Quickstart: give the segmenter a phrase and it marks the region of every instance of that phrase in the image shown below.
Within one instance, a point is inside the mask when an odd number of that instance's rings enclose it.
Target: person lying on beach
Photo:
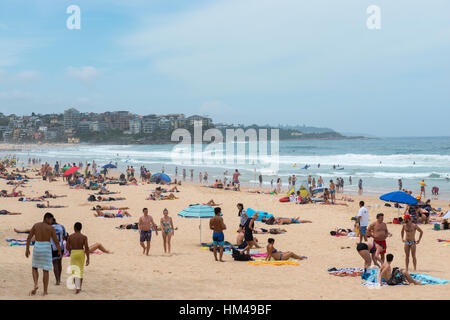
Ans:
[[[337,228],[333,231],[330,231],[330,234],[333,236],[347,236],[348,234],[354,232],[350,229],[347,229]]]
[[[262,218],[262,222],[264,222],[267,224],[271,225],[276,224],[278,225],[291,224],[310,223],[312,223],[312,221],[306,220],[300,220],[300,217],[292,218],[285,218],[281,217],[275,218],[276,217],[271,217],[269,218]]]
[[[340,198],[341,201],[354,202],[354,200],[352,198],[344,196],[342,196],[341,200]]]
[[[152,193],[149,197],[150,198],[146,198],[146,200],[166,200],[179,199],[172,193],[171,193],[168,195],[167,196],[162,194],[157,195],[156,193]]]
[[[0,215],[20,215],[23,213],[15,212],[11,212],[7,210],[0,210]]]
[[[47,202],[46,200],[46,204],[37,204],[35,205],[39,208],[64,208],[68,206],[58,205],[50,205],[48,200]]]
[[[7,197],[22,197],[24,196],[22,191],[16,191],[16,189],[22,184],[18,185],[12,189],[11,193],[9,193],[5,190],[1,190],[0,195],[0,196]]]
[[[384,282],[390,285],[394,285],[406,282],[410,284],[418,285],[423,284],[420,282],[413,279],[408,272],[402,269],[394,268],[394,273],[390,267],[394,257],[392,254],[386,254],[386,262],[381,266],[380,273],[381,274],[380,279],[380,285]]]
[[[30,197],[32,198],[26,197],[21,197],[17,200],[23,202],[29,202],[44,201],[44,198],[42,197]]]
[[[282,234],[287,232],[287,230],[278,228],[273,228],[267,229],[263,228],[255,227],[253,231],[254,234],[268,234],[266,233],[275,234]]]
[[[128,207],[120,207],[101,205],[97,205],[91,209],[94,210],[94,211],[99,209],[100,210],[126,210],[130,208]]]
[[[285,252],[278,251],[278,250],[274,248],[274,241],[276,241],[272,238],[269,238],[267,248],[266,246],[267,254],[265,260],[266,261],[270,261],[272,257],[275,260],[288,260],[291,258],[301,260],[307,259],[307,257],[305,256],[301,256],[289,251]]]
[[[106,197],[98,196],[96,201],[113,201],[126,200],[126,198],[124,197]]]
[[[67,197],[67,195],[58,195],[60,196],[53,194],[52,195],[49,191],[45,191],[44,196],[43,194],[42,198],[54,198]]]
[[[131,214],[127,213],[129,212],[125,210],[119,210],[117,214],[108,212],[103,212],[102,210],[98,209],[96,209],[94,215],[96,217],[115,218],[120,218],[125,216],[130,217],[131,217]]]

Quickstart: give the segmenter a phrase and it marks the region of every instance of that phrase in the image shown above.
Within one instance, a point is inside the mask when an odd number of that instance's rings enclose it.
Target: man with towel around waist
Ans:
[[[86,266],[90,265],[89,264],[89,251],[88,238],[81,233],[82,225],[80,222],[76,222],[74,226],[74,233],[69,236],[67,240],[67,248],[70,254],[70,264],[75,283],[76,290],[75,293],[78,294],[81,290],[84,272],[84,265],[86,260]]]
[[[38,280],[39,276],[38,269],[43,269],[43,280],[44,290],[43,295],[47,295],[48,284],[49,280],[49,273],[52,269],[52,249],[50,239],[52,239],[56,246],[58,252],[58,256],[61,257],[61,248],[54,228],[51,226],[53,222],[54,216],[48,212],[44,215],[43,222],[37,223],[31,229],[27,239],[25,256],[28,258],[30,254],[30,243],[32,238],[35,237],[35,242],[32,259],[32,272],[34,283],[34,287],[30,294],[31,295],[35,295],[38,288]]]

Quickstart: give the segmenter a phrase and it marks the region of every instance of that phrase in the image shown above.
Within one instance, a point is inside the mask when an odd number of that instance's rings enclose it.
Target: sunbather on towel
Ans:
[[[394,285],[398,283],[397,279],[394,279],[394,277],[398,277],[403,278],[398,282],[403,282],[406,280],[409,284],[413,283],[414,285],[423,284],[419,281],[417,281],[412,278],[406,270],[400,269],[400,273],[393,274],[392,272],[391,265],[392,262],[394,257],[392,254],[387,254],[386,257],[386,261],[382,266],[380,270],[381,275],[380,279],[380,283],[381,285],[384,281],[385,282],[390,285]]]
[[[39,208],[63,208],[67,206],[59,205],[50,205],[48,200],[47,202],[46,200],[46,204],[37,204],[36,206]]]
[[[124,197],[106,197],[98,196],[97,199],[97,201],[111,201],[126,200],[126,198]]]
[[[96,209],[105,210],[126,210],[130,208],[128,207],[122,207],[108,206],[96,205],[96,206],[91,209],[94,210],[98,210]]]
[[[305,256],[300,256],[289,251],[285,252],[278,251],[278,250],[274,248],[274,241],[276,241],[272,238],[268,239],[267,251],[267,255],[265,259],[265,261],[270,261],[272,257],[275,260],[288,260],[291,258],[302,260],[307,259],[307,257]]]
[[[103,212],[102,210],[98,209],[96,209],[94,215],[96,217],[115,218],[120,218],[124,216],[131,217],[131,213],[130,215],[126,210],[119,210],[117,214],[108,212]]]
[[[284,218],[280,217],[276,218],[274,217],[270,217],[272,218],[263,218],[262,221],[269,225],[276,224],[280,225],[289,224],[311,223],[312,223],[312,221],[306,220],[300,220],[300,217],[292,218]]]
[[[23,213],[15,212],[11,212],[7,210],[0,210],[0,215],[20,215]]]

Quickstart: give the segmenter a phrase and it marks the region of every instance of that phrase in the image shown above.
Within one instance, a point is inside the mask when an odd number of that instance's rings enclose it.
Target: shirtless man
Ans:
[[[61,249],[55,230],[52,226],[54,216],[50,213],[45,213],[43,220],[44,221],[34,224],[27,238],[25,256],[28,258],[30,254],[30,243],[32,238],[35,237],[35,243],[32,260],[32,272],[34,283],[34,288],[31,290],[30,295],[35,295],[38,288],[38,280],[39,276],[38,269],[43,269],[43,280],[44,290],[43,295],[47,295],[48,284],[49,280],[49,273],[52,269],[52,249],[50,239],[53,239],[58,251],[58,257],[62,257]]]
[[[148,215],[148,210],[147,208],[143,208],[143,215],[139,220],[138,224],[138,228],[140,235],[140,244],[143,249],[143,254],[149,255],[150,246],[152,229],[155,230],[157,236],[158,235],[157,228],[157,227],[152,217]],[[146,247],[144,242],[146,242],[147,246]]]
[[[82,283],[83,281],[84,269],[84,265],[88,266],[90,261],[89,257],[90,251],[88,243],[88,238],[81,233],[82,225],[79,221],[74,226],[74,233],[69,236],[67,240],[67,248],[70,254],[70,263],[75,282],[76,291],[75,292],[77,295],[81,290]]]
[[[375,255],[380,257],[382,262],[384,263],[384,259],[387,247],[386,240],[389,235],[387,225],[383,222],[384,216],[383,212],[376,215],[376,221],[369,225],[367,232],[367,237],[374,237],[374,242],[381,247],[377,247],[376,253]]]
[[[218,261],[224,262],[222,259],[223,255],[224,237],[223,230],[227,229],[226,228],[226,224],[225,226],[223,219],[220,215],[221,213],[221,208],[219,207],[215,207],[214,209],[215,215],[214,217],[210,219],[210,229],[213,230],[213,251],[215,260]],[[217,258],[217,246],[221,247],[220,248],[219,261]]]
[[[389,284],[391,284],[392,273],[391,264],[393,260],[393,255],[391,254],[387,254],[386,258],[386,262],[384,263],[383,264],[380,270],[380,281],[383,282],[383,281]],[[412,283],[415,285],[421,284],[421,282],[417,281],[416,281],[411,277],[407,271],[400,270],[405,278],[408,282],[408,283]]]
[[[409,256],[411,252],[413,261],[414,271],[416,271],[417,260],[416,257],[416,245],[420,243],[423,235],[423,231],[415,224],[413,223],[410,215],[405,215],[404,218],[405,223],[402,228],[401,233],[402,240],[404,243],[404,247],[406,258],[405,256],[406,271],[408,271],[409,263]],[[420,233],[419,240],[415,241],[415,234],[417,230]],[[404,238],[405,231],[407,236]]]

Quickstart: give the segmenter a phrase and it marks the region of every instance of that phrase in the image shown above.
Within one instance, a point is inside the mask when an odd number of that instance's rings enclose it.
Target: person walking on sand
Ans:
[[[210,219],[210,229],[213,230],[213,240],[212,244],[213,246],[213,251],[215,260],[218,261],[225,262],[222,260],[224,248],[224,235],[223,230],[226,230],[226,226],[224,223],[223,218],[220,216],[221,212],[221,208],[219,207],[215,207],[217,208],[214,208],[215,215],[214,217]],[[219,259],[217,259],[217,247],[218,245],[220,249],[219,255]]]
[[[69,252],[70,256],[70,264],[73,277],[74,277],[75,287],[76,288],[75,293],[77,294],[82,291],[82,286],[84,274],[84,265],[88,266],[90,262],[90,258],[89,257],[90,251],[88,243],[88,238],[81,233],[82,225],[79,221],[74,224],[74,233],[69,236],[67,240],[67,248]]]
[[[163,216],[160,221],[163,240],[164,250],[165,254],[167,251],[170,255],[171,251],[171,238],[174,234],[174,229],[173,222],[172,218],[168,216],[168,210],[164,208],[163,212]]]
[[[31,290],[30,295],[35,295],[38,289],[38,280],[39,276],[38,269],[43,269],[43,282],[44,290],[43,294],[44,296],[48,294],[49,271],[52,271],[52,251],[50,239],[52,239],[56,246],[58,256],[62,257],[61,249],[55,230],[51,225],[54,217],[51,213],[47,212],[44,216],[43,221],[33,225],[27,238],[25,256],[28,258],[30,254],[30,243],[32,238],[35,237],[35,242],[32,259],[32,273],[34,284],[33,290]]]
[[[380,258],[384,264],[384,259],[387,247],[386,240],[389,234],[386,223],[383,222],[384,218],[384,213],[378,213],[376,217],[376,221],[368,226],[368,237],[373,237],[375,243],[381,247],[377,247],[376,256]]]
[[[359,227],[360,233],[360,242],[361,244],[363,237],[365,242],[367,242],[367,228],[369,224],[369,214],[368,210],[364,207],[364,201],[360,201],[359,205],[360,207],[357,217],[357,223],[359,223],[360,229]]]
[[[416,253],[416,245],[420,243],[423,235],[423,231],[419,227],[419,226],[412,222],[411,216],[407,214],[404,217],[404,223],[401,232],[402,241],[404,242],[405,259],[406,271],[408,271],[409,265],[409,257],[411,252],[413,261],[414,271],[416,271],[417,264]],[[419,234],[419,240],[415,241],[415,234],[417,230]],[[405,233],[406,233],[406,237],[404,238]]]
[[[148,210],[147,208],[143,208],[143,216],[141,216],[138,222],[138,228],[140,235],[140,244],[143,249],[143,254],[149,255],[150,246],[152,229],[154,229],[156,233],[156,235],[158,235],[156,223],[155,225],[153,218],[149,215],[148,214]],[[145,244],[146,241],[146,246]]]
[[[64,240],[67,240],[68,235],[64,226],[57,223],[55,218],[53,218],[52,226],[55,230],[61,250],[61,254],[59,257],[56,245],[51,238],[52,253],[53,269],[56,281],[56,285],[60,285],[61,280],[62,266],[62,258],[64,254]]]

